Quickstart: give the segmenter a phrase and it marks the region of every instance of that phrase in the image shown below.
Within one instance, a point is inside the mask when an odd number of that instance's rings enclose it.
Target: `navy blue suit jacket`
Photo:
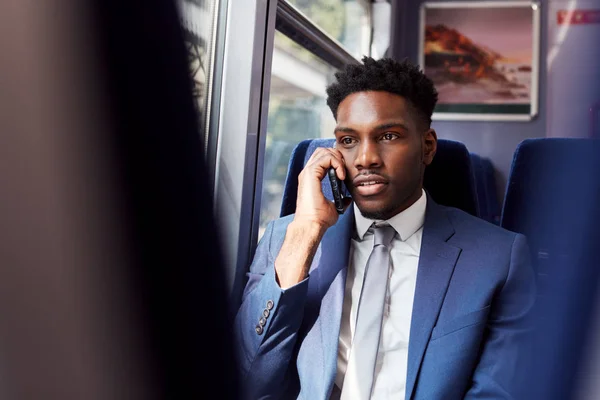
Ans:
[[[535,296],[534,277],[524,236],[510,232],[453,208],[437,205],[429,196],[423,233],[409,341],[406,399],[510,399],[518,397],[515,391],[518,379],[528,372],[523,370],[529,348],[528,318]],[[350,241],[354,226],[353,208],[351,206],[325,234],[317,251],[307,279],[287,290],[281,290],[276,282],[274,262],[282,245],[288,224],[292,221],[293,215],[276,220],[269,225],[258,247],[249,273],[242,304],[234,321],[243,391],[247,398],[328,399],[332,390],[337,369],[337,351]],[[264,329],[257,329],[260,318],[267,314]]]

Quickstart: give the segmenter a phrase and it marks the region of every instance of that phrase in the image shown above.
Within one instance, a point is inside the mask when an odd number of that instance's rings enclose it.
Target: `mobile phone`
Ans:
[[[334,204],[338,213],[339,214],[343,214],[344,210],[344,198],[342,190],[342,184],[337,176],[334,168],[330,168],[328,171],[328,175],[331,186],[334,199]]]

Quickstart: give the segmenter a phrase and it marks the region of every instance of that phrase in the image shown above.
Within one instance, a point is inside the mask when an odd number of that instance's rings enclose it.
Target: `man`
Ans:
[[[528,251],[524,237],[502,229],[455,209],[436,205],[423,189],[424,170],[436,154],[437,134],[430,126],[431,116],[438,97],[432,82],[417,68],[403,61],[363,59],[363,65],[351,65],[336,75],[337,81],[328,88],[328,104],[336,119],[336,148],[318,148],[300,173],[296,214],[271,222],[256,252],[235,324],[242,377],[247,398],[358,399],[411,399],[514,398],[513,387],[525,348],[525,321],[534,299],[533,274],[527,259]],[[332,167],[351,193],[353,203],[340,217],[321,191],[321,181]]]

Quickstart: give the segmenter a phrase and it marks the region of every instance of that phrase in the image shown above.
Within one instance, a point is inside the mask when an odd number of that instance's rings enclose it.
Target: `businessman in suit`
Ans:
[[[455,209],[437,205],[423,189],[424,170],[436,154],[437,136],[429,123],[438,95],[431,80],[412,64],[385,59],[376,61],[365,57],[361,65],[350,65],[336,75],[336,82],[327,88],[328,104],[336,119],[336,148],[317,148],[300,174],[296,213],[270,223],[256,251],[234,327],[244,392],[247,398],[356,399],[516,399],[516,380],[522,375],[528,335],[527,323],[534,297],[534,281],[525,238]],[[321,181],[331,167],[351,192],[352,202],[341,216],[321,192]]]

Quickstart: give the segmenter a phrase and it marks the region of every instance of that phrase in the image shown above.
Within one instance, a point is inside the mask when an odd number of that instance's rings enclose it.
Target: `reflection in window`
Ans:
[[[193,85],[192,89],[196,107],[200,120],[200,128],[206,145],[209,113],[211,83],[210,78],[212,74],[213,58],[214,28],[213,30],[216,10],[214,0],[179,0],[178,3],[183,26],[185,43],[188,55],[188,61]]]
[[[368,11],[367,2],[363,0],[288,0],[288,2],[294,6],[304,14],[314,23],[339,42],[345,47],[348,52],[358,59],[365,55],[369,55],[371,29]]]
[[[267,223],[279,217],[282,197],[290,156],[293,149],[301,140],[324,137],[333,137],[335,121],[326,103],[326,86],[333,81],[334,68],[323,62],[307,50],[300,47],[281,33],[276,32],[273,57],[265,155],[260,217],[259,238],[263,235]]]

